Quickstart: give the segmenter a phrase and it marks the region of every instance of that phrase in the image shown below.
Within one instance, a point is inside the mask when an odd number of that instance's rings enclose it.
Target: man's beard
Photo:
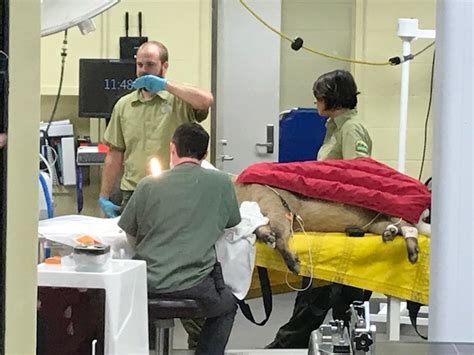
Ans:
[[[152,74],[145,72],[139,75],[139,77],[145,76],[146,75],[153,75],[158,76],[162,78],[164,78],[163,73],[164,75],[163,70],[162,68],[158,74]]]

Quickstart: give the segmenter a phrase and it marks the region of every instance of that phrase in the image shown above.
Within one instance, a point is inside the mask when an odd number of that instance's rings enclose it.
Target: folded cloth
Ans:
[[[216,248],[217,258],[221,264],[225,283],[229,286],[236,297],[241,300],[245,298],[250,287],[252,279],[252,274],[255,263],[255,257],[256,251],[255,247],[256,237],[253,231],[260,226],[268,224],[269,220],[261,214],[260,208],[256,202],[252,202],[244,201],[240,207],[241,221],[237,226],[227,229],[222,237],[216,242]]]

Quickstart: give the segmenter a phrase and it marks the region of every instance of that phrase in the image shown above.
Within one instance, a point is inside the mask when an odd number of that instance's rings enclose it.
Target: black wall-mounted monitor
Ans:
[[[135,62],[131,60],[107,59],[80,59],[79,66],[79,117],[110,118],[113,107],[119,98],[128,93],[133,91],[132,84],[136,77]]]

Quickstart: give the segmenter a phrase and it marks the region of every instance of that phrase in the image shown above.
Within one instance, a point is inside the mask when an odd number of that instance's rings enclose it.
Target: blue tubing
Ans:
[[[53,207],[48,188],[45,178],[41,175],[43,174],[39,174],[39,179],[41,184],[45,199],[47,207],[47,210],[48,218],[53,218]]]

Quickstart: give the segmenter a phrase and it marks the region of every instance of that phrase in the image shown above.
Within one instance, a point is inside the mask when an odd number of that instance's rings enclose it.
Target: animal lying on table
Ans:
[[[240,203],[244,201],[254,201],[259,204],[262,214],[269,218],[269,224],[256,229],[255,233],[257,237],[278,250],[290,270],[298,275],[300,268],[298,257],[289,250],[288,241],[292,234],[292,230],[301,231],[301,225],[295,220],[298,215],[304,222],[305,231],[330,232],[344,232],[347,227],[354,226],[361,228],[368,232],[381,235],[384,242],[393,240],[397,235],[403,235],[405,238],[409,261],[414,264],[417,260],[419,251],[417,238],[418,234],[417,229],[411,224],[399,218],[391,217],[365,208],[313,198],[309,198],[292,192],[259,184],[243,184],[235,182],[235,186],[237,198]],[[293,215],[288,214],[290,209]],[[284,206],[285,201],[288,207]]]

